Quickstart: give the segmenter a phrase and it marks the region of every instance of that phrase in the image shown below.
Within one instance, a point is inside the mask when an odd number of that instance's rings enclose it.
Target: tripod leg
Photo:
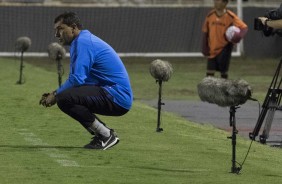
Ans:
[[[271,99],[272,98],[278,93],[274,92],[279,88],[282,81],[281,81],[282,79],[280,77],[280,81],[277,87],[277,84],[280,73],[280,71],[282,63],[282,59],[281,59],[273,77],[272,81],[269,88],[263,104],[262,106],[263,108],[259,115],[259,117],[256,125],[252,133],[251,131],[249,134],[250,139],[255,140],[255,138],[259,133],[261,127],[263,123],[265,117],[267,113],[269,107],[269,103]]]
[[[255,138],[259,133],[261,127],[263,123],[268,110],[268,105],[270,98],[268,94],[267,97],[266,97],[262,107],[262,109],[259,115],[258,120],[254,129],[253,132],[249,133],[249,136],[251,140],[255,140]]]
[[[275,92],[271,95],[273,95],[270,100],[268,107],[268,113],[266,118],[265,125],[262,135],[260,135],[260,142],[264,144],[266,143],[266,139],[270,138],[269,137],[269,134],[273,120],[275,112],[279,106],[281,98],[281,94],[280,90],[275,90]]]
[[[260,142],[264,144],[266,143],[266,139],[270,138],[269,137],[269,134],[273,120],[274,115],[276,110],[273,108],[272,108],[268,110],[268,112],[265,123],[264,129],[263,131],[261,136],[260,134]]]

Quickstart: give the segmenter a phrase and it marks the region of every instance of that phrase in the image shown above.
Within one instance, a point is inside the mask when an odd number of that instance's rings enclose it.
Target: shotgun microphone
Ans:
[[[205,77],[197,86],[198,90],[198,94],[200,98],[202,101],[211,103],[216,104],[219,106],[226,107],[237,106],[245,103],[248,99],[253,100],[253,98],[251,98],[252,92],[252,90],[250,86],[246,81],[242,79],[238,80],[231,80],[212,77]]]

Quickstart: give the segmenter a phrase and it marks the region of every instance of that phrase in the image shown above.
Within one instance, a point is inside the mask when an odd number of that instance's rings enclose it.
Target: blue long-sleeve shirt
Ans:
[[[70,70],[69,77],[61,87],[56,90],[58,94],[63,91],[72,87],[84,85],[93,85],[100,86],[107,90],[112,97],[114,102],[122,107],[129,110],[132,104],[133,96],[131,88],[128,74],[121,60],[117,54],[112,47],[102,40],[96,36],[92,34],[87,30],[81,30],[79,34],[72,42],[70,48]]]

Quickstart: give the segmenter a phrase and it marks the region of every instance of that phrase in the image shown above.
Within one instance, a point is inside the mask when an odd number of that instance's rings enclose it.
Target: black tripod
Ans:
[[[234,173],[239,174],[239,173],[241,169],[241,168],[236,166],[236,138],[236,134],[238,134],[238,131],[236,127],[236,119],[235,117],[236,109],[241,108],[237,106],[231,106],[230,109],[230,120],[229,118],[230,122],[230,126],[232,127],[232,136],[226,138],[233,140],[232,141],[232,162],[231,173]]]
[[[163,128],[160,128],[161,120],[160,121],[161,115],[161,106],[166,104],[162,103],[162,97],[161,99],[162,93],[162,80],[156,80],[156,81],[159,85],[159,90],[158,105],[158,114],[157,125],[156,132],[162,132],[163,130]]]
[[[23,67],[24,69],[23,60],[23,53],[25,52],[21,51],[20,67],[20,72],[19,81],[17,81],[17,84],[23,84],[24,83],[23,80],[23,76],[22,78],[23,72]]]
[[[259,138],[260,142],[264,144],[266,143],[266,139],[269,137],[269,133],[273,119],[275,111],[278,110],[282,110],[282,107],[280,106],[282,90],[280,88],[282,80],[282,77],[280,76],[280,72],[282,61],[282,59],[281,59],[275,73],[269,88],[263,104],[261,112],[260,112],[258,120],[253,132],[250,132],[249,135],[250,139],[255,140],[255,139],[258,134],[266,116],[265,126],[263,131]]]

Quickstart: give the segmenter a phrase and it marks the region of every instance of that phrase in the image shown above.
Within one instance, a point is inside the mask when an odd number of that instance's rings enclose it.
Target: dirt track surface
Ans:
[[[211,124],[216,127],[228,131],[231,135],[232,129],[230,126],[229,117],[230,119],[229,107],[220,107],[215,104],[211,104],[203,102],[197,101],[190,101],[168,100],[161,100],[166,104],[162,106],[162,110],[175,113],[180,115],[190,121],[202,124]],[[248,101],[237,109],[235,114],[237,131],[238,130],[238,134],[248,139],[249,139],[249,132],[253,132],[256,125],[259,114],[259,107],[258,102]],[[267,140],[268,144],[273,144],[273,140],[275,145],[282,145],[282,111],[275,111],[274,117],[270,131],[269,136]],[[157,100],[143,100],[141,101],[157,109]],[[264,122],[260,129],[262,133],[264,127]],[[259,136],[255,139],[258,140]]]

